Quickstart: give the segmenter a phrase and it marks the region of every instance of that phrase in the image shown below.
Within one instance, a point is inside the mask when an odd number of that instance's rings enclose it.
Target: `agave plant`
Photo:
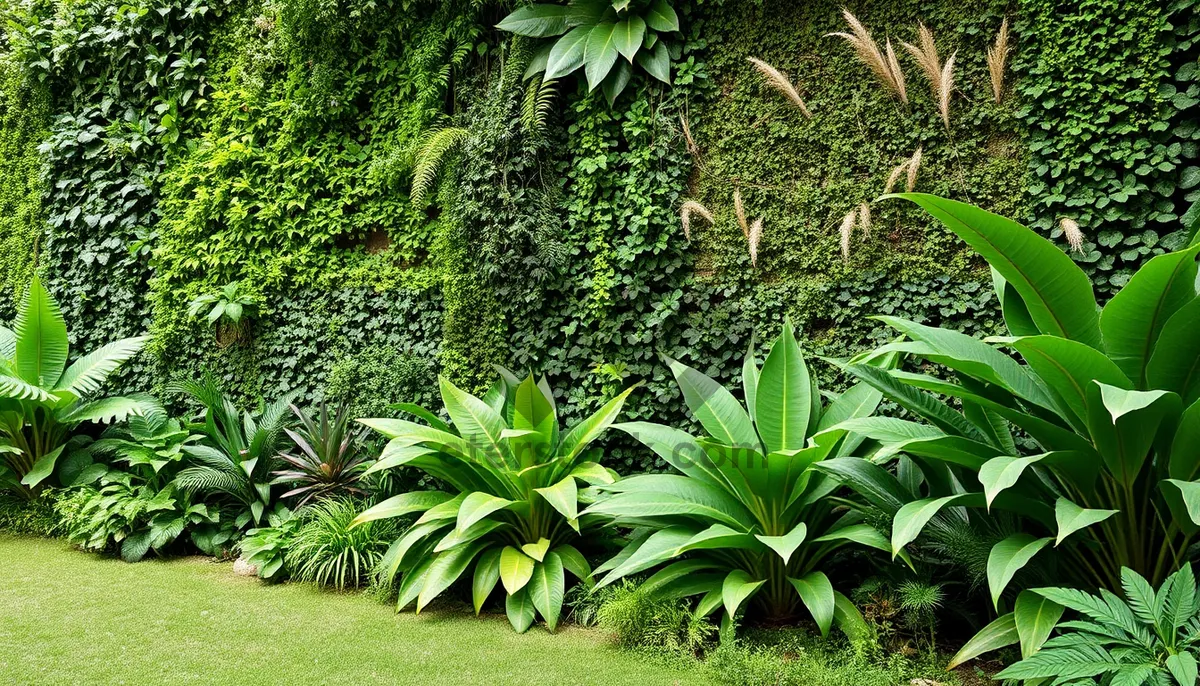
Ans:
[[[887,538],[856,513],[841,513],[832,494],[839,484],[813,468],[823,460],[851,454],[863,441],[837,426],[850,418],[871,415],[883,396],[868,385],[860,384],[826,404],[811,375],[789,324],[785,324],[760,369],[751,347],[743,366],[744,406],[714,379],[672,359],[667,360],[691,412],[709,435],[698,439],[678,429],[640,421],[615,425],[649,447],[680,473],[633,476],[599,488],[612,494],[586,510],[641,531],[626,548],[596,571],[609,571],[597,587],[666,563],[643,586],[669,598],[702,595],[697,610],[703,617],[724,606],[723,627],[729,627],[740,608],[752,602],[762,614],[775,619],[791,617],[803,605],[825,635],[835,620],[848,635],[858,636],[866,626],[851,602],[835,589],[821,568],[837,550],[852,543],[888,550]]]
[[[568,571],[579,580],[590,581],[591,567],[573,543],[592,532],[599,518],[580,514],[580,484],[612,483],[616,475],[599,464],[596,452],[587,448],[615,420],[632,388],[624,391],[569,431],[560,431],[554,398],[544,379],[537,384],[531,375],[522,381],[506,371],[482,399],[467,393],[444,378],[440,379],[441,396],[453,428],[425,409],[410,405],[404,407],[428,424],[396,419],[359,419],[391,440],[369,472],[406,465],[422,470],[455,490],[409,492],[383,501],[355,518],[356,525],[384,518],[423,513],[392,545],[381,564],[381,576],[387,581],[400,574],[398,610],[415,601],[418,612],[473,566],[474,610],[478,613],[499,582],[504,586],[508,619],[519,633],[529,628],[539,613],[553,632],[560,616]]]
[[[886,444],[872,462],[835,460],[820,467],[854,487],[877,507],[894,514],[891,547],[897,553],[941,516],[985,518],[987,510],[1009,510],[1024,521],[1024,530],[997,543],[990,551],[986,575],[993,603],[999,608],[1014,577],[1037,556],[1056,555],[1064,579],[1086,586],[1119,590],[1124,566],[1157,583],[1189,560],[1200,526],[1200,326],[1197,271],[1200,243],[1149,260],[1103,308],[1098,307],[1090,281],[1068,256],[1045,239],[1017,223],[965,204],[923,194],[903,194],[942,222],[989,261],[1009,336],[984,342],[964,334],[891,317],[880,318],[910,339],[851,360],[844,368],[923,421],[877,418],[847,422],[843,426]],[[1042,630],[1052,599],[1021,593],[1014,609],[988,626],[953,659],[954,665],[991,649],[1019,641],[1029,656],[1049,634]],[[950,375],[886,371],[861,363],[877,354],[906,353],[949,370]],[[878,466],[898,458],[905,484]]]
[[[1127,568],[1121,569],[1122,589],[1125,600],[1103,589],[1098,597],[1068,588],[1039,588],[1032,591],[1049,601],[1078,613],[1081,619],[1060,624],[1060,635],[1048,640],[1040,650],[997,674],[996,679],[1011,679],[1029,683],[1070,683],[1093,684],[1098,677],[1102,684],[1150,684],[1156,686],[1192,686],[1198,682],[1197,656],[1200,652],[1200,596],[1190,564],[1166,579],[1157,592],[1143,577]]]
[[[288,484],[294,487],[279,497],[284,499],[299,496],[298,507],[302,507],[313,499],[339,494],[366,495],[365,491],[355,485],[369,465],[369,458],[360,450],[361,432],[349,426],[348,404],[342,403],[331,420],[326,402],[321,402],[316,420],[294,405],[289,406],[302,425],[299,431],[283,429],[299,450],[299,455],[282,453],[278,456],[292,468],[274,472],[272,484]]]
[[[142,412],[136,399],[121,397],[91,398],[115,370],[138,353],[148,339],[144,337],[127,338],[111,343],[78,358],[68,366],[70,350],[66,325],[58,305],[35,275],[18,311],[13,330],[0,326],[0,454],[5,458],[0,467],[0,482],[28,498],[34,498],[45,480],[53,473],[73,428],[84,422],[112,422]]]
[[[680,31],[678,16],[668,0],[571,0],[565,6],[541,3],[520,7],[504,18],[496,27],[519,35],[537,38],[553,37],[534,57],[526,73],[526,78],[543,71],[546,82],[562,78],[583,67],[590,91],[601,87],[610,105],[630,82],[635,63],[653,77],[670,85],[670,54],[660,34]]]
[[[222,392],[211,375],[206,374],[202,382],[189,381],[174,385],[174,390],[185,393],[206,407],[202,423],[191,424],[188,428],[203,435],[202,443],[184,446],[190,466],[182,470],[174,480],[187,491],[228,496],[243,508],[235,517],[235,525],[239,530],[251,523],[260,524],[265,514],[273,514],[283,506],[272,497],[270,475],[276,465],[276,444],[284,426],[284,416],[291,398],[284,398],[266,405],[256,414],[240,412],[229,397]]]

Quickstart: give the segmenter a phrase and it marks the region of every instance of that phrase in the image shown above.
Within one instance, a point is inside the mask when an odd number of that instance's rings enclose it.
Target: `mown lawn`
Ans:
[[[474,618],[469,612],[447,611],[395,615],[391,607],[363,595],[335,594],[300,585],[265,586],[255,579],[233,576],[230,564],[195,558],[129,564],[73,550],[63,542],[0,536],[0,684],[382,684],[703,684],[700,672],[651,663],[607,646],[599,632],[567,627],[554,636],[537,626],[524,635],[514,634],[503,617]]]

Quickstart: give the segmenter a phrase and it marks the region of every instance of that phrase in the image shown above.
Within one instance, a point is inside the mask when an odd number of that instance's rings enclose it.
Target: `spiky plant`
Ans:
[[[291,485],[292,489],[284,493],[280,498],[299,497],[297,507],[302,507],[312,500],[339,494],[366,495],[365,491],[356,485],[369,465],[369,458],[361,449],[362,429],[350,425],[348,404],[343,402],[331,419],[328,405],[322,401],[315,419],[293,404],[289,407],[300,422],[300,430],[283,429],[298,449],[296,454],[280,453],[278,457],[289,465],[289,469],[273,472],[274,480],[270,483]]]
[[[342,498],[328,498],[298,512],[299,525],[285,553],[286,566],[294,580],[340,589],[355,588],[368,584],[373,571],[381,562],[395,533],[395,527],[390,521],[372,522],[358,526],[351,526],[362,506],[353,500]]]

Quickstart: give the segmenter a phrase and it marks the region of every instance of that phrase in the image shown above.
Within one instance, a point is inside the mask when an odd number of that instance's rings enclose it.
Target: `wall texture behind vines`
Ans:
[[[1089,236],[1080,259],[1105,286],[1175,239],[1178,219],[1196,198],[1197,85],[1195,1],[989,0],[981,4],[880,0],[849,5],[880,41],[915,41],[918,20],[932,28],[942,58],[956,54],[956,85],[946,128],[916,62],[900,50],[911,102],[901,106],[832,32],[846,30],[839,2],[773,0],[679,0],[684,31],[671,39],[675,86],[666,90],[638,75],[612,108],[569,78],[555,85],[548,113],[531,112],[523,71],[530,49],[492,28],[509,6],[472,0],[218,0],[44,1],[18,3],[0,64],[0,258],[10,293],[34,265],[33,245],[80,341],[152,330],[156,344],[116,383],[161,392],[168,380],[212,370],[246,401],[292,392],[348,398],[359,415],[380,414],[398,400],[433,401],[438,372],[474,388],[489,380],[493,362],[547,373],[567,413],[576,417],[632,381],[644,381],[628,411],[634,417],[686,423],[660,352],[734,382],[754,331],[761,342],[791,315],[816,354],[844,355],[885,339],[872,314],[895,314],[984,334],[999,328],[986,271],[950,234],[898,201],[871,202],[871,231],[856,230],[843,256],[838,228],[844,214],[881,194],[890,170],[922,148],[917,189],[966,200],[1028,221],[1055,239],[1060,217],[1076,218]],[[189,300],[237,279],[263,300],[247,341],[225,346],[208,326],[185,315]],[[416,151],[430,131],[461,129],[428,201],[414,203],[408,192]],[[993,100],[983,55],[1005,15],[1013,21],[1015,44],[1002,103]],[[791,76],[814,114],[807,120],[754,72],[748,57],[762,58]],[[765,229],[754,263],[732,207],[735,188]],[[678,208],[684,199],[698,199],[714,212],[715,222],[694,221],[690,241],[680,230]],[[613,466],[653,466],[642,453],[618,441],[611,445]],[[838,382],[827,365],[815,362],[824,383]]]

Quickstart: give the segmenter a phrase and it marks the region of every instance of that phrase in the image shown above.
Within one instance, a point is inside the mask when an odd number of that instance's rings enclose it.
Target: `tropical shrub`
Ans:
[[[744,361],[743,385],[747,408],[712,378],[674,360],[667,360],[688,407],[709,435],[699,439],[677,429],[642,421],[615,425],[641,441],[680,473],[638,475],[599,487],[610,494],[585,511],[641,530],[632,542],[596,571],[609,571],[598,586],[669,562],[643,585],[666,597],[702,596],[697,611],[703,617],[724,606],[723,626],[728,626],[746,601],[752,601],[763,615],[773,619],[790,618],[802,604],[825,635],[835,619],[846,633],[858,636],[865,627],[855,606],[835,589],[821,568],[835,552],[852,542],[888,550],[886,537],[855,513],[841,513],[832,494],[839,484],[812,468],[827,458],[850,455],[863,441],[838,426],[847,420],[872,414],[882,394],[862,383],[826,404],[807,367],[790,325],[786,323],[760,369],[751,348]]]
[[[151,551],[160,553],[183,534],[187,528],[216,522],[216,517],[205,504],[192,502],[191,496],[171,482],[157,489],[149,483],[139,482],[136,476],[128,472],[110,471],[100,478],[99,488],[83,487],[79,502],[75,503],[66,522],[68,539],[79,546],[101,552],[118,548],[123,560],[135,563]]]
[[[366,491],[356,485],[369,465],[369,458],[361,449],[362,432],[349,424],[348,405],[342,403],[331,420],[326,402],[321,402],[318,416],[315,420],[295,405],[291,405],[291,410],[300,422],[300,430],[283,429],[299,450],[297,455],[280,453],[279,457],[292,468],[274,472],[272,484],[285,484],[293,487],[280,498],[299,497],[297,507],[302,507],[311,500],[341,494],[366,495]]]
[[[987,563],[987,583],[996,608],[1014,577],[1044,549],[1056,553],[1059,577],[1084,586],[1119,589],[1124,566],[1157,583],[1188,560],[1200,529],[1200,375],[1200,300],[1197,296],[1197,265],[1200,243],[1149,260],[1103,308],[1097,306],[1091,283],[1073,261],[1053,244],[1015,222],[962,203],[922,194],[903,194],[941,221],[989,262],[1010,336],[988,341],[894,317],[879,317],[909,338],[851,360],[844,369],[880,391],[921,422],[890,418],[855,419],[842,426],[885,444],[872,460],[832,460],[819,467],[851,485],[878,509],[894,514],[891,547],[895,555],[938,518],[986,517],[988,511],[1005,511],[1019,517],[1024,528],[992,546]],[[952,661],[956,664],[981,652],[1019,641],[1026,656],[1049,634],[1035,627],[1047,617],[1049,598],[1022,594],[1016,598],[1015,615],[1005,615],[985,629]],[[950,371],[951,379],[932,373],[888,372],[863,363],[878,354],[906,353]],[[878,466],[897,459],[897,477]]]
[[[256,567],[256,572],[259,577],[268,581],[281,581],[289,575],[285,564],[287,551],[295,539],[301,520],[292,512],[284,507],[269,514],[270,526],[252,529],[238,542],[238,548],[242,557],[250,564]]]
[[[537,384],[531,375],[522,381],[506,371],[481,399],[440,378],[441,397],[453,428],[425,409],[407,405],[407,410],[428,424],[398,419],[364,419],[360,421],[391,439],[370,472],[408,464],[442,481],[456,491],[416,491],[389,498],[359,515],[354,524],[417,513],[423,513],[390,547],[381,566],[385,582],[400,573],[398,608],[403,609],[415,600],[418,612],[473,566],[472,590],[475,612],[479,612],[499,581],[504,587],[508,619],[516,631],[526,631],[539,613],[552,632],[558,624],[566,585],[565,572],[590,582],[591,567],[573,543],[593,533],[600,517],[581,515],[578,483],[610,483],[617,477],[599,464],[600,455],[587,447],[612,424],[632,389],[624,391],[569,431],[560,431],[554,397],[544,379]]]
[[[142,413],[138,415],[131,415],[126,423],[113,425],[107,429],[101,437],[88,446],[88,453],[95,457],[103,457],[115,462],[123,463],[145,481],[161,486],[172,479],[184,462],[185,456],[184,448],[200,440],[201,436],[190,432],[179,420],[169,417],[166,410],[158,400],[150,396],[133,396],[141,403]],[[96,463],[95,467],[87,467],[97,471],[107,469],[103,463]]]
[[[257,413],[239,411],[230,398],[222,392],[211,375],[207,374],[201,382],[189,381],[175,385],[175,390],[185,393],[204,406],[203,422],[190,424],[188,428],[203,437],[200,443],[184,446],[189,466],[178,474],[175,481],[186,490],[227,497],[239,507],[233,523],[240,530],[251,524],[259,525],[265,515],[284,508],[272,494],[270,475],[277,464],[276,454],[278,438],[284,427],[284,416],[290,399],[286,397],[261,407]]]
[[[656,79],[670,85],[670,53],[660,34],[680,31],[678,16],[668,0],[571,0],[567,5],[535,4],[520,7],[503,19],[496,27],[519,35],[539,38],[554,37],[535,54],[526,72],[526,78],[544,71],[543,80],[548,81],[562,78],[583,67],[590,91],[601,86],[610,106],[629,83],[634,62]]]
[[[188,308],[188,316],[194,318],[200,317],[202,313],[208,325],[218,326],[218,338],[224,342],[230,342],[244,337],[249,323],[258,315],[259,298],[246,292],[241,282],[230,282],[215,292],[203,294],[192,300]]]
[[[369,522],[361,526],[351,526],[362,508],[361,503],[350,499],[327,498],[299,512],[297,518],[299,525],[285,554],[287,568],[293,579],[343,589],[363,586],[370,581],[371,575],[382,559],[396,533],[396,527],[389,521]]]
[[[1061,607],[1079,613],[1081,619],[1061,624],[1059,635],[1049,639],[1038,651],[997,674],[995,678],[1019,680],[1028,683],[1094,683],[1095,677],[1107,686],[1118,684],[1142,684],[1192,686],[1198,682],[1197,656],[1200,652],[1200,596],[1190,564],[1167,578],[1157,592],[1142,576],[1128,568],[1121,569],[1123,599],[1102,588],[1098,597],[1070,588],[1041,588],[1031,591]]]
[[[55,507],[60,491],[48,490],[35,500],[29,500],[10,491],[0,491],[0,531],[20,535],[47,537],[59,535],[62,529],[59,515]]]
[[[142,411],[136,400],[118,396],[93,398],[110,374],[140,351],[148,338],[138,337],[119,340],[78,358],[68,366],[70,351],[67,328],[58,304],[35,276],[31,282],[11,330],[0,325],[0,453],[5,458],[0,467],[0,483],[28,498],[34,498],[46,479],[54,473],[57,461],[64,454],[72,429],[84,422],[112,422]]]

